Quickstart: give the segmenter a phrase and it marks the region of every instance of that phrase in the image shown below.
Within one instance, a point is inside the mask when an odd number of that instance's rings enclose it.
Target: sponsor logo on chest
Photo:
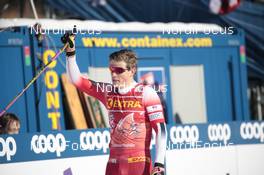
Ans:
[[[142,108],[142,105],[141,100],[134,99],[128,98],[108,98],[107,101],[107,105],[109,109],[115,109],[113,108],[122,109],[120,108],[125,109],[137,109]]]

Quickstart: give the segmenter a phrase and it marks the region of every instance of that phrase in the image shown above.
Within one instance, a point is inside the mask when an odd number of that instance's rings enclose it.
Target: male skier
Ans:
[[[112,84],[97,82],[93,81],[82,76],[76,62],[75,47],[75,39],[67,34],[63,36],[65,41],[70,42],[72,47],[68,46],[66,49],[66,54],[67,74],[73,84],[82,91],[100,100],[108,110],[109,118],[111,140],[109,146],[110,150],[110,154],[106,169],[106,175],[165,175],[164,164],[166,145],[166,127],[163,113],[163,109],[159,97],[153,88],[144,85],[136,82],[134,78],[137,66],[137,57],[133,51],[125,49],[112,53],[109,57],[109,68],[112,79]],[[152,131],[152,127],[155,131],[156,135],[156,154],[154,167],[152,169],[151,161],[150,146]]]

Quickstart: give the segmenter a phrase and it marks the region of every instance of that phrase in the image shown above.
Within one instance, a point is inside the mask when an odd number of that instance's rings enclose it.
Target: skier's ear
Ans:
[[[136,67],[132,67],[131,69],[130,67],[130,70],[133,76],[136,74]]]

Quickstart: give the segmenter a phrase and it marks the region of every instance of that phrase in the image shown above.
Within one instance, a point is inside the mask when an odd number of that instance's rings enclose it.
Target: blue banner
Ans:
[[[42,160],[63,158],[87,156],[98,155],[105,155],[109,153],[110,134],[109,129],[90,129],[88,130],[76,130],[56,132],[49,132],[25,134],[13,135],[1,135],[0,140],[0,163],[24,162],[27,161]],[[243,144],[263,144],[264,140],[264,122],[251,121],[253,122],[241,122],[221,123],[199,124],[178,125],[174,126],[167,126],[167,150],[178,149],[194,149],[216,147],[220,147]],[[153,148],[155,143],[154,136],[150,147]]]

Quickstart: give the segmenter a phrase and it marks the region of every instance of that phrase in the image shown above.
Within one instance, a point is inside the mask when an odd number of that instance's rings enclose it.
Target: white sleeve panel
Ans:
[[[78,66],[76,62],[76,57],[75,55],[73,56],[67,57],[66,60],[67,60],[66,63],[66,68],[67,74],[71,82],[75,84],[79,84],[77,83],[79,82],[81,78],[81,74]]]
[[[155,163],[160,163],[164,165],[166,149],[167,139],[167,134],[166,127],[165,123],[157,123],[156,138],[156,154]]]

